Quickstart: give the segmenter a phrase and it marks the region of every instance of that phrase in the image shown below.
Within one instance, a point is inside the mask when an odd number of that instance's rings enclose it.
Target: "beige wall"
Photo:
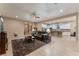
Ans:
[[[76,32],[76,21],[72,22],[71,23],[71,33]]]
[[[20,36],[24,35],[24,22],[23,22],[19,20],[12,19],[6,18],[4,18],[4,30],[7,31],[8,36],[13,36],[14,34],[15,33],[16,33]]]
[[[77,21],[76,26],[77,24],[77,34],[76,32],[77,38],[77,42],[79,42],[79,10],[76,16]]]

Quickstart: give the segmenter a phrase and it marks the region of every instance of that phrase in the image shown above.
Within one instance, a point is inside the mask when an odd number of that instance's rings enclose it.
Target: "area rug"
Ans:
[[[12,40],[12,46],[13,56],[24,56],[29,54],[30,53],[34,51],[42,46],[43,46],[47,43],[41,42],[43,41],[35,40],[34,44],[33,42],[31,43],[24,42],[24,39],[15,39],[17,40]]]

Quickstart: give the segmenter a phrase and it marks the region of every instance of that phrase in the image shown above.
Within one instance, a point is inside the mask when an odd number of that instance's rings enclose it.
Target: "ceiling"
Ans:
[[[79,4],[75,3],[3,3],[1,4],[0,2],[0,15],[8,17],[16,18],[17,15],[17,18],[25,21],[38,22],[46,20],[53,18],[54,18],[65,15],[77,12],[79,9]],[[38,15],[37,16],[41,17],[39,18],[34,19],[32,16],[32,13],[34,12]]]

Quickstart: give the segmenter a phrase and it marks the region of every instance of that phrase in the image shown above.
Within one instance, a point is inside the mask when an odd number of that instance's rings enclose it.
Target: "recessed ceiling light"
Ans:
[[[18,16],[15,17],[18,18]]]
[[[63,9],[61,9],[58,11],[62,13],[63,11]]]

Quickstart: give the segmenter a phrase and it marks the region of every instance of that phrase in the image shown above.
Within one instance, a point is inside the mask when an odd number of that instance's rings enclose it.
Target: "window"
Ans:
[[[57,29],[57,24],[52,24],[52,29]]]
[[[70,29],[70,23],[68,22],[64,23],[59,23],[59,28],[62,29]]]

